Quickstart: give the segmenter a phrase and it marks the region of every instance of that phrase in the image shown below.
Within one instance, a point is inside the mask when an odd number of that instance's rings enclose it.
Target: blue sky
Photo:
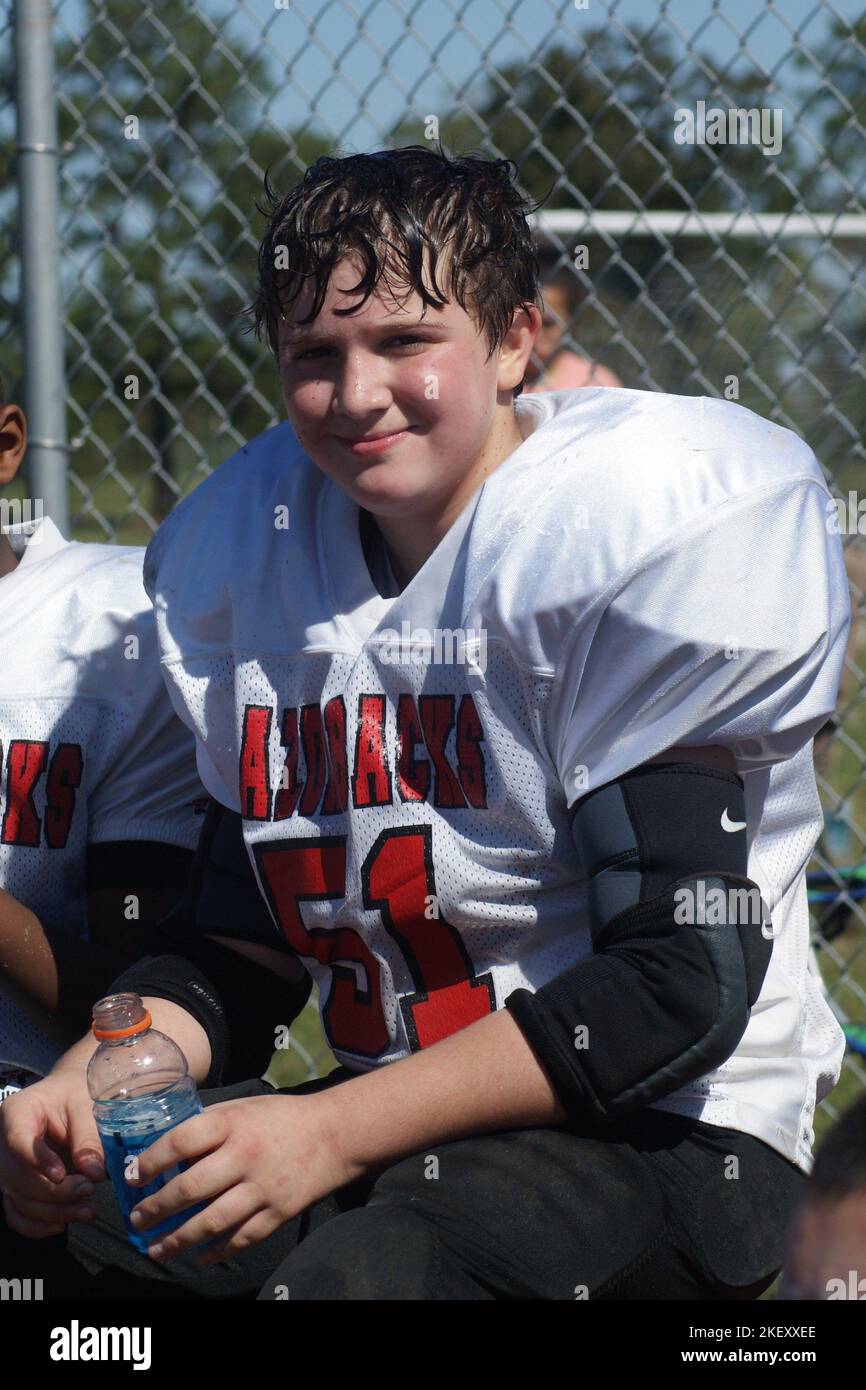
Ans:
[[[200,0],[202,11],[219,23],[227,47],[240,38],[269,46],[277,71],[288,75],[270,115],[281,125],[297,125],[313,112],[317,122],[345,149],[369,150],[382,143],[382,131],[409,108],[420,120],[429,112],[443,114],[462,90],[470,108],[482,89],[476,76],[484,68],[530,57],[556,42],[578,46],[587,27],[643,24],[656,16],[678,44],[689,42],[722,64],[736,57],[742,35],[749,55],[776,76],[781,97],[818,79],[794,73],[792,61],[796,30],[805,49],[814,48],[827,33],[833,10],[852,20],[862,13],[862,0],[775,0],[655,0],[588,0],[587,10],[577,10],[573,0],[387,0],[287,0],[287,9],[277,9],[273,0]],[[79,32],[86,9],[81,0],[60,0],[58,8],[64,26]]]

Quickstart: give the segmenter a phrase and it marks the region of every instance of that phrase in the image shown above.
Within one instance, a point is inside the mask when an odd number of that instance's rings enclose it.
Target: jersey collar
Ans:
[[[404,617],[417,627],[434,628],[441,617],[446,592],[463,589],[465,556],[464,541],[482,497],[492,481],[503,487],[502,477],[521,460],[534,431],[522,423],[521,432],[527,431],[524,441],[474,493],[430,556],[402,593],[385,596],[378,589],[368,567],[360,531],[360,507],[329,478],[325,479],[323,505],[320,515],[319,545],[336,622],[358,643],[364,644],[388,618],[388,627],[399,630]],[[519,416],[527,416],[535,431],[552,412],[551,394],[519,397],[515,404]]]

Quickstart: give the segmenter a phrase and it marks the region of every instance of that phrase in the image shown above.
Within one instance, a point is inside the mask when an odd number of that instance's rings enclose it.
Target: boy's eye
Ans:
[[[385,347],[389,347],[399,344],[417,344],[421,346],[425,346],[427,341],[414,335],[401,335],[386,341]],[[315,354],[331,350],[320,345],[319,347],[308,349],[292,357],[291,361],[298,362],[312,359]]]

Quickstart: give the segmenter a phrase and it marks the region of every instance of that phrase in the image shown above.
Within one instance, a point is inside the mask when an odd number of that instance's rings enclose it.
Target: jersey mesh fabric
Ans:
[[[636,392],[583,390],[519,398],[516,408],[537,426],[479,489],[410,584],[394,599],[377,592],[362,552],[356,505],[305,457],[288,425],[269,432],[237,454],[177,509],[149,547],[144,580],[154,600],[164,667],[176,706],[198,737],[200,770],[210,792],[244,815],[244,835],[272,910],[318,983],[325,1027],[337,1058],[358,1071],[389,1062],[410,1050],[438,1037],[470,1021],[482,987],[497,1008],[515,987],[534,989],[586,957],[591,941],[568,814],[586,772],[596,787],[676,744],[718,742],[734,750],[746,789],[751,874],[773,908],[774,957],[742,1043],[725,1066],[658,1105],[755,1134],[805,1169],[810,1165],[811,1122],[816,1095],[838,1075],[844,1039],[828,1007],[806,979],[808,924],[802,871],[818,825],[810,738],[834,706],[848,619],[844,567],[824,524],[826,488],[812,453],[792,435],[730,404]],[[308,706],[324,715],[343,708],[350,794],[347,809],[325,815],[323,788],[302,811],[306,753],[299,748],[297,799],[275,816],[285,714]],[[418,797],[399,782],[399,718],[404,731],[423,729],[406,756],[430,767],[429,787]],[[423,654],[424,635],[459,630],[468,638],[458,660]],[[790,612],[790,567],[795,557],[808,564],[814,601]],[[382,738],[384,757],[370,758],[372,793],[354,779],[360,730],[367,741]],[[292,535],[236,524],[237,515],[270,517],[288,502]],[[726,660],[728,596],[741,627],[742,652]],[[346,859],[317,878],[310,865],[330,851]],[[387,640],[405,627],[416,661]],[[327,738],[325,793],[335,770]]]

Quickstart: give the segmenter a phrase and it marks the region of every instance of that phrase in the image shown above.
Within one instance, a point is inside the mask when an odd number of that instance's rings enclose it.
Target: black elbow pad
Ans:
[[[108,992],[114,994],[133,992],[140,995],[163,998],[177,1004],[198,1021],[207,1034],[211,1052],[211,1065],[203,1086],[210,1087],[224,1084],[224,1072],[230,1041],[225,1011],[220,995],[209,978],[191,961],[176,955],[147,956],[130,967],[114,980]]]
[[[588,903],[594,954],[536,991],[516,990],[506,1001],[570,1113],[618,1120],[714,1070],[736,1050],[764,981],[772,950],[772,929],[758,886],[748,879],[745,801],[742,780],[732,772],[690,763],[646,764],[578,802],[572,821],[573,836],[588,879]]]

